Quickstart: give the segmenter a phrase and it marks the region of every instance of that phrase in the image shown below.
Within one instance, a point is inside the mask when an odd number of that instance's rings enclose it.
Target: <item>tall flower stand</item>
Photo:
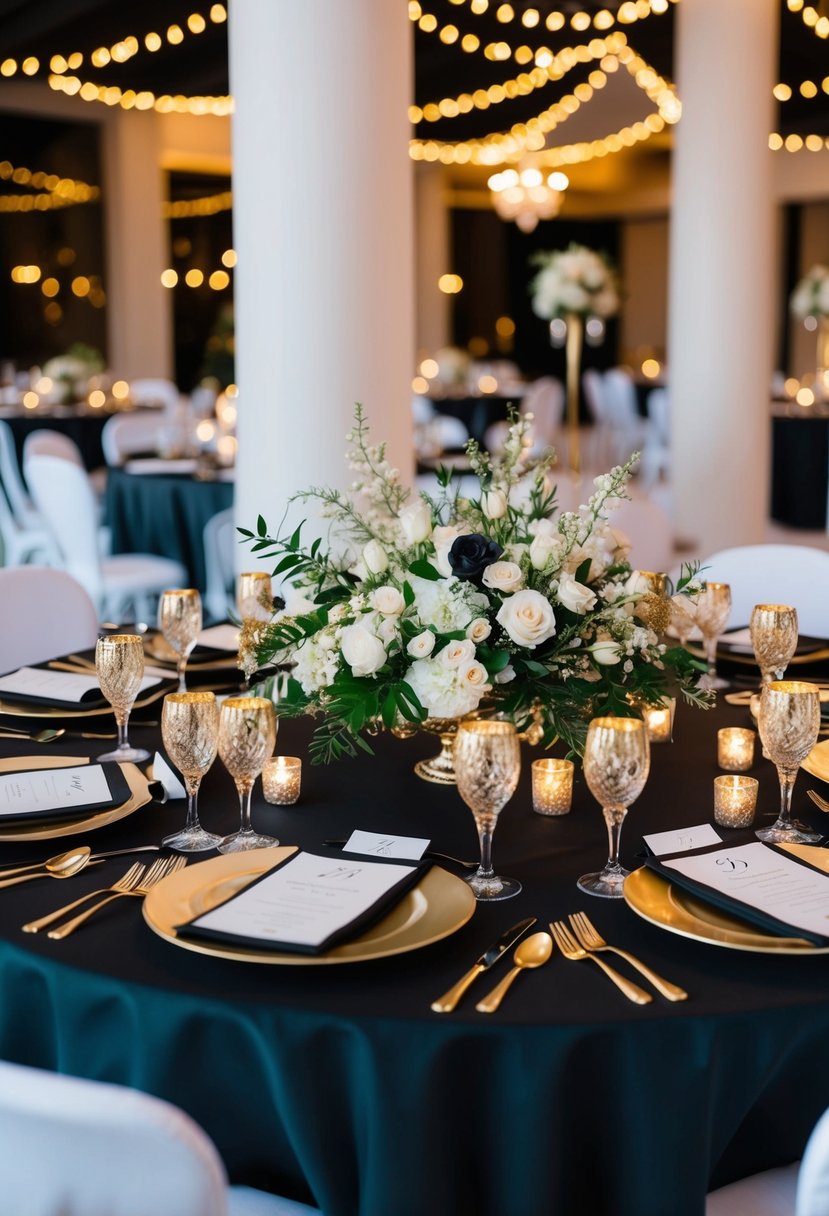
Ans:
[[[575,313],[567,313],[566,318],[566,409],[568,440],[568,461],[571,471],[578,476],[581,472],[579,414],[580,380],[580,371],[583,342],[583,318]]]

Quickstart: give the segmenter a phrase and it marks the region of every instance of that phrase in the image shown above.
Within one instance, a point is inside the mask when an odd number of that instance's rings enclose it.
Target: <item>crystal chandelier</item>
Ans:
[[[552,219],[558,214],[563,200],[563,195],[569,184],[569,178],[561,171],[552,172],[546,178],[538,167],[526,167],[519,170],[509,168],[491,176],[488,180],[492,203],[498,216],[506,221],[515,221],[520,230],[527,233],[534,231],[540,219]]]

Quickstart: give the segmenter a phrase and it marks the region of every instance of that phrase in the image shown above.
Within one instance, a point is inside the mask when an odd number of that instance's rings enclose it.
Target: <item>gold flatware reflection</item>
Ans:
[[[161,845],[145,845],[124,848],[100,853],[92,853],[89,858],[90,864],[96,862],[113,857],[129,855],[134,853],[149,852],[157,853],[161,851]],[[51,858],[41,862],[33,862],[18,866],[8,864],[0,868],[0,880],[13,875],[44,866],[57,859]],[[73,852],[80,852],[82,848],[88,850],[88,846],[78,846]]]
[[[94,668],[84,665],[58,660],[47,662],[48,669],[90,676],[95,676]]]
[[[146,867],[139,863],[134,863],[124,875],[115,883],[109,887],[90,892],[76,900],[39,919],[27,923],[22,926],[23,931],[29,933],[35,933],[59,920],[88,900],[98,896],[106,896],[113,892],[121,893],[131,889],[139,883],[144,875]]]
[[[452,1012],[474,980],[485,971],[492,967],[523,935],[537,921],[537,917],[530,917],[522,920],[505,931],[476,961],[471,968],[446,992],[431,1003],[432,1012],[445,1013]]]
[[[646,1004],[652,1001],[652,996],[624,977],[598,957],[581,947],[563,922],[550,922],[550,928],[554,939],[564,957],[571,961],[589,960],[598,965],[627,998],[638,1004]]]
[[[517,946],[513,956],[514,967],[476,1006],[476,1010],[483,1013],[492,1013],[496,1011],[511,985],[522,970],[539,967],[548,961],[553,951],[553,941],[547,932],[538,932],[528,937]]]
[[[684,989],[665,980],[626,950],[608,945],[595,928],[586,914],[579,912],[569,916],[570,924],[580,945],[589,952],[611,952],[624,959],[649,981],[660,994],[672,1001],[679,1001],[687,999],[688,994]]]
[[[91,851],[88,846],[79,846],[73,849],[57,855],[35,866],[24,867],[0,875],[0,889],[35,879],[46,877],[65,879],[78,873],[90,863]]]
[[[54,940],[61,940],[68,936],[108,903],[122,896],[136,896],[142,898],[158,883],[169,874],[173,874],[187,865],[187,857],[172,857],[156,860],[142,879],[128,890],[111,893],[98,903],[80,913],[69,921],[55,929],[49,930],[48,937]]]
[[[814,804],[823,812],[829,812],[829,802],[812,789],[807,789],[807,794]]]
[[[66,733],[64,729],[45,729],[32,733],[4,728],[0,730],[0,738],[20,739],[41,744],[46,744],[54,742],[59,739]]]

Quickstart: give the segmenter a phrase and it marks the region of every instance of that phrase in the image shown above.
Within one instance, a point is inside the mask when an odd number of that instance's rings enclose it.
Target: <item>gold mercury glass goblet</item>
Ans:
[[[731,590],[728,584],[713,582],[708,582],[697,599],[697,607],[696,622],[703,636],[708,670],[697,682],[701,689],[721,689],[728,686],[728,682],[717,676],[716,663],[716,652],[717,642],[727,623],[731,607]]]
[[[796,609],[790,606],[775,604],[758,604],[753,607],[750,623],[751,640],[756,659],[761,670],[763,684],[783,680],[786,668],[796,650],[798,638],[798,621]]]
[[[613,717],[593,718],[588,727],[583,762],[584,775],[590,791],[602,807],[608,832],[609,856],[602,871],[583,875],[578,879],[578,887],[586,893],[607,898],[622,898],[625,879],[629,872],[619,863],[619,845],[622,825],[628,809],[644,788],[649,773],[650,751],[647,725],[640,719]]]
[[[521,883],[516,880],[497,876],[493,870],[491,856],[492,838],[500,811],[515,792],[520,774],[520,743],[514,726],[507,721],[461,721],[455,737],[453,753],[457,785],[461,797],[473,813],[478,831],[481,854],[478,870],[464,880],[471,886],[477,900],[491,902],[510,898],[521,891]]]
[[[201,781],[214,762],[217,752],[219,721],[219,709],[214,693],[207,691],[173,693],[165,697],[162,713],[161,727],[164,746],[169,758],[182,775],[187,793],[187,814],[185,828],[162,839],[163,846],[183,852],[198,852],[216,848],[221,842],[222,837],[204,830],[199,821],[197,803]]]
[[[220,852],[227,853],[276,846],[279,842],[275,838],[254,832],[251,823],[251,793],[256,779],[273,753],[277,730],[273,701],[259,697],[236,697],[225,700],[221,707],[219,725],[218,754],[236,784],[240,804],[241,826],[239,831],[224,838],[218,846]]]
[[[765,752],[777,768],[781,799],[779,815],[773,826],[757,830],[756,835],[761,840],[772,843],[815,843],[822,837],[804,825],[791,819],[791,800],[798,769],[816,742],[820,724],[820,707],[818,690],[814,685],[795,681],[772,681],[762,687],[758,719],[759,732]]]
[[[271,576],[265,571],[244,572],[238,576],[237,591],[237,607],[241,621],[270,621],[273,614],[273,596]]]
[[[681,594],[676,594],[671,599],[671,625],[682,647],[686,646],[688,639],[696,624],[697,612],[697,606],[695,600],[688,596]]]
[[[150,758],[150,753],[143,749],[131,747],[128,740],[128,723],[130,712],[138,694],[144,673],[144,655],[142,639],[139,635],[115,634],[98,640],[96,647],[96,672],[102,692],[113,708],[118,731],[118,744],[116,750],[98,757],[98,762],[141,762]]]
[[[158,612],[158,626],[165,639],[177,655],[178,692],[182,693],[186,692],[185,671],[187,660],[195,645],[202,626],[202,605],[199,590],[191,589],[166,590],[160,597]]]

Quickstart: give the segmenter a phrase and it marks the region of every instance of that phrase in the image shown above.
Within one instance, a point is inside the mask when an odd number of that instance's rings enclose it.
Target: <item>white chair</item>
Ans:
[[[829,553],[805,546],[776,544],[762,544],[729,549],[715,553],[702,562],[702,577],[708,580],[727,583],[731,586],[732,606],[727,628],[748,625],[754,604],[774,602],[793,605],[797,609],[799,631],[802,635],[820,638],[829,638]]]
[[[205,525],[203,536],[206,586],[202,599],[208,617],[217,621],[226,620],[232,601],[232,592],[235,574],[234,552],[238,537],[235,526],[233,507],[215,514]]]
[[[162,378],[145,378],[130,381],[130,397],[136,406],[147,406],[162,407],[166,413],[174,413],[178,408],[180,401],[180,394],[176,385],[170,380]]]
[[[36,510],[26,490],[21,473],[12,429],[6,421],[0,421],[0,479],[11,511],[18,525],[24,529],[43,527],[43,522]]]
[[[23,449],[23,458],[24,472],[30,457],[44,455],[67,460],[81,468],[85,467],[82,455],[78,446],[69,436],[57,431],[46,428],[41,428],[30,433],[25,439]]]
[[[215,1146],[202,1128],[180,1109],[159,1099],[119,1085],[66,1076],[0,1061],[0,1189],[3,1211],[15,1216],[199,1216],[300,1216],[319,1211],[306,1205],[246,1187],[228,1185],[225,1169]]]
[[[810,1137],[801,1162],[765,1171],[721,1188],[708,1194],[706,1201],[705,1216],[826,1216],[829,1211],[829,1110],[818,1121]]]
[[[628,372],[621,368],[611,368],[605,374],[603,380],[603,392],[606,415],[605,421],[611,435],[611,457],[613,464],[621,464],[628,460],[633,450],[641,450],[645,439],[646,423],[639,415],[635,385]]]
[[[35,508],[24,486],[17,458],[13,435],[7,423],[0,421],[0,543],[2,547],[2,563],[6,566],[16,566],[37,560],[50,564],[58,562],[59,557],[54,539],[44,519]]]
[[[429,398],[415,393],[412,398],[411,406],[412,410],[412,420],[415,426],[422,426],[431,422],[435,415],[434,405]]]
[[[0,570],[0,601],[3,605],[3,628],[0,632],[0,672],[4,673],[23,666],[94,646],[99,634],[95,605],[82,585],[64,571],[39,566],[22,566]]]
[[[644,489],[649,489],[657,483],[662,475],[669,476],[671,463],[670,442],[670,412],[667,388],[661,387],[652,390],[649,394],[647,400],[648,425],[645,435],[641,458],[641,481]]]
[[[150,619],[155,607],[155,598],[165,589],[185,585],[186,572],[178,562],[159,556],[147,554],[123,554],[101,558],[96,531],[96,503],[89,479],[84,469],[67,460],[53,456],[36,454],[26,458],[25,475],[37,505],[54,533],[65,569],[81,582],[95,602],[102,619],[125,620],[131,612],[135,620]]]
[[[101,436],[103,452],[107,466],[111,468],[122,466],[130,456],[157,452],[160,433],[163,427],[163,422],[157,414],[143,411],[114,414],[104,425]]]
[[[596,369],[588,368],[582,373],[581,384],[582,392],[592,424],[592,433],[586,446],[585,459],[587,466],[597,470],[604,471],[611,466],[611,437],[605,396],[603,375]]]
[[[464,448],[469,439],[468,429],[462,420],[450,415],[436,414],[432,422],[435,434],[443,451],[451,449],[460,449]]]
[[[534,454],[539,454],[548,447],[554,447],[558,451],[561,445],[563,415],[565,404],[564,386],[556,377],[542,377],[531,384],[521,398],[520,414],[533,413]],[[487,429],[484,436],[484,446],[489,452],[497,453],[501,451],[508,432],[509,424],[505,419],[492,423]]]
[[[674,563],[674,543],[672,526],[666,511],[657,503],[649,499],[634,497],[629,500],[623,500],[617,509],[608,513],[609,525],[625,534],[631,542],[629,561],[634,568],[656,571],[669,571]]]

